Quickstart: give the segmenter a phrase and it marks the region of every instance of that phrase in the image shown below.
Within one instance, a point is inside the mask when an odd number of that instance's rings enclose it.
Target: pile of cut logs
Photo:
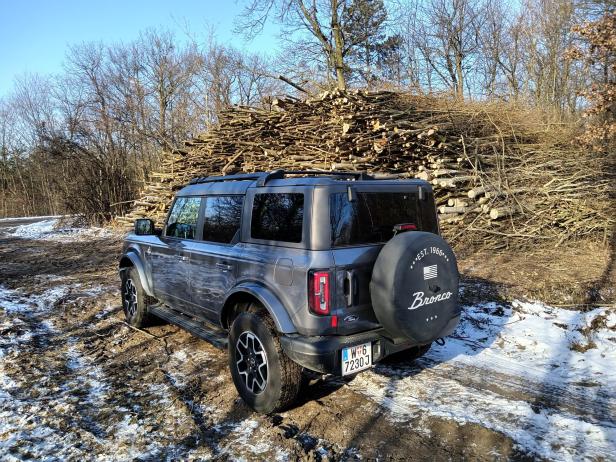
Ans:
[[[155,172],[129,215],[117,219],[126,225],[138,217],[150,217],[161,223],[175,191],[194,177],[278,169],[299,170],[349,170],[424,179],[434,186],[442,230],[451,239],[476,242],[494,248],[541,239],[555,239],[559,242],[573,237],[606,230],[613,218],[609,212],[608,193],[611,184],[601,176],[600,159],[588,157],[582,169],[579,155],[553,131],[546,131],[541,121],[506,105],[466,104],[442,98],[415,96],[393,92],[333,91],[305,100],[288,97],[269,100],[264,108],[233,106],[219,114],[218,124],[194,139],[186,142],[184,148],[165,154],[159,171]]]

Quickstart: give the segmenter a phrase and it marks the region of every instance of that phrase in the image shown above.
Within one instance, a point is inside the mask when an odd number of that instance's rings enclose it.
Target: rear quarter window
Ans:
[[[254,198],[251,223],[251,237],[257,239],[285,242],[298,243],[302,242],[302,235],[304,212],[304,193],[257,193]]]

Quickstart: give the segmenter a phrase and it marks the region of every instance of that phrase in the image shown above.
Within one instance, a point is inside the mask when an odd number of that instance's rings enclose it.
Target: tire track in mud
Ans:
[[[104,372],[104,368],[97,364],[81,350],[80,340],[71,329],[66,329],[58,315],[62,310],[60,306],[71,297],[71,291],[79,286],[63,286],[46,291],[28,300],[16,291],[5,291],[1,306],[5,307],[2,325],[10,331],[14,325],[20,327],[17,336],[3,336],[0,374],[3,379],[3,397],[2,424],[0,428],[0,447],[4,453],[16,458],[87,458],[89,454],[111,457],[139,457],[140,452],[123,443],[122,436],[130,433],[139,435],[140,427],[132,424],[130,417],[137,410],[119,406],[113,395],[116,385]],[[30,332],[27,338],[19,338],[19,332]],[[82,296],[95,295],[90,292],[71,299],[75,302]],[[49,321],[50,316],[55,322]]]
[[[0,229],[0,273],[11,289],[0,286],[0,397],[5,419],[0,418],[0,453],[10,454],[16,460],[49,457],[54,460],[70,458],[80,460],[94,456],[101,460],[140,457],[144,459],[175,460],[180,457],[265,459],[270,460],[340,458],[341,454],[355,454],[355,448],[344,449],[304,429],[289,433],[284,429],[295,424],[285,416],[272,418],[257,416],[239,401],[227,375],[225,355],[174,327],[164,326],[151,328],[155,336],[171,337],[160,344],[129,329],[120,319],[115,269],[119,240],[81,237],[76,241],[32,240],[3,237]],[[101,293],[79,295],[80,287],[93,285],[93,281],[114,287],[103,286]],[[60,295],[52,299],[43,297],[44,287],[63,288]],[[210,359],[202,351],[215,352]],[[181,360],[185,349],[188,357]]]
[[[254,458],[285,460],[296,450],[320,451],[324,456],[338,451],[327,443],[304,432],[289,436],[287,447],[276,447],[271,441],[273,424],[266,425],[268,418],[256,416],[238,401],[231,411],[218,406],[220,390],[216,388],[203,392],[203,381],[224,384],[221,400],[226,400],[230,385],[222,380],[221,371],[226,365],[216,349],[172,327],[164,327],[175,348],[147,346],[115,316],[119,308],[109,308],[82,321],[71,317],[82,296],[100,295],[78,291],[79,285],[69,286],[63,285],[36,296],[0,288],[0,423],[0,452],[15,459],[86,459],[95,454],[99,460],[135,459],[175,460],[182,457],[211,458]],[[164,354],[151,361],[152,350],[162,350]],[[283,430],[274,430],[276,436]]]
[[[37,296],[28,298],[16,291],[3,290],[0,306],[4,308],[2,315],[3,336],[0,346],[0,375],[3,381],[2,412],[2,423],[0,427],[0,446],[4,453],[17,457],[27,455],[34,457],[52,457],[55,451],[49,443],[50,439],[74,439],[76,434],[68,434],[66,429],[78,427],[87,430],[78,436],[80,440],[87,440],[91,436],[95,439],[100,431],[92,424],[95,420],[92,415],[96,405],[85,398],[92,394],[102,394],[103,390],[92,390],[92,386],[101,387],[89,370],[76,370],[79,357],[73,349],[68,355],[57,342],[58,331],[49,317],[49,311],[70,292],[70,288],[63,286],[48,290]],[[46,419],[49,415],[54,415],[54,419]],[[72,450],[67,456],[76,455]]]

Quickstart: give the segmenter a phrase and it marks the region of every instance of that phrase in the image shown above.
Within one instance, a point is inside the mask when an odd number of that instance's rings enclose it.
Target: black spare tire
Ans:
[[[372,303],[377,318],[383,327],[395,338],[404,338],[420,344],[426,344],[451,333],[459,321],[460,309],[458,302],[459,274],[455,255],[449,245],[438,235],[425,232],[405,232],[395,236],[384,246],[376,260],[370,285]]]

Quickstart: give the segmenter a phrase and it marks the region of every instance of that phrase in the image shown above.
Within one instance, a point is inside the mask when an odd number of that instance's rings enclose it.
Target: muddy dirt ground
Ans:
[[[439,379],[438,369],[426,363],[419,366],[397,359],[373,373],[381,377],[373,380],[369,374],[348,381],[332,378],[313,378],[304,385],[301,401],[292,410],[269,416],[256,415],[239,399],[228,372],[226,353],[174,326],[161,324],[142,330],[132,329],[123,321],[116,268],[121,242],[120,235],[90,236],[69,240],[16,239],[0,229],[0,306],[4,306],[0,326],[0,460],[44,459],[51,460],[228,460],[503,460],[535,460],[544,456],[497,427],[453,418],[443,413],[396,413],[387,405],[390,394],[394,400],[395,391],[376,397],[365,389],[377,390],[383,376],[390,383],[436,372],[436,380],[455,380],[452,376]],[[534,394],[519,387],[462,374],[458,385],[472,389],[474,394],[494,393],[539,406],[551,406],[550,402],[536,404]],[[467,299],[500,299],[499,287],[485,282],[466,292]],[[614,402],[607,402],[608,415],[594,419],[609,422]]]

